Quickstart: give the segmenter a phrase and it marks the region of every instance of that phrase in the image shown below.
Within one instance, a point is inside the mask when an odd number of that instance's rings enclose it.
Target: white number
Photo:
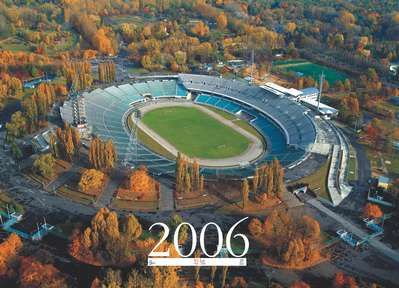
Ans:
[[[195,229],[191,224],[186,222],[181,222],[177,227],[174,234],[174,245],[177,250],[178,254],[182,257],[190,257],[194,252],[196,248],[197,244],[197,237]],[[179,234],[180,228],[184,225],[188,225],[191,231],[192,239],[192,244],[190,252],[188,255],[183,255],[185,254],[181,253],[179,246]]]
[[[177,226],[175,231],[173,240],[175,248],[180,256],[184,258],[189,257],[193,254],[197,246],[197,235],[195,229],[191,224],[186,222],[182,222]],[[223,234],[220,227],[214,222],[209,222],[201,229],[200,238],[200,246],[203,253],[208,257],[212,258],[217,256],[221,251],[223,243]],[[248,219],[248,217],[245,217],[233,225],[228,232],[226,236],[226,247],[229,253],[233,256],[238,258],[243,256],[248,253],[249,247],[249,240],[245,235],[240,233],[232,235],[235,228],[242,222]],[[180,230],[183,225],[189,226],[191,232],[192,240],[190,252],[186,256],[180,251],[179,240],[179,234]],[[217,248],[214,254],[208,254],[206,250],[205,241],[205,235],[207,227],[212,225],[216,228],[218,236],[218,241]],[[159,252],[154,251],[167,239],[170,229],[166,224],[159,222],[152,224],[149,230],[156,226],[160,226],[165,230],[160,240],[149,254],[148,257],[166,257],[170,256],[170,250]],[[231,241],[233,235],[233,239],[240,237],[244,242],[244,250],[240,255],[235,254],[232,248]]]
[[[241,255],[236,255],[232,249],[231,244],[231,238],[233,231],[235,228],[237,226],[242,222],[249,218],[247,217],[244,218],[237,222],[231,227],[226,236],[226,247],[229,253],[235,257],[241,257],[245,255],[248,251],[249,247],[249,242],[248,238],[244,235],[240,233],[234,235],[233,238],[241,237],[243,239],[244,243],[244,250]]]
[[[200,235],[200,245],[201,249],[206,256],[212,258],[217,256],[220,252],[222,248],[223,242],[223,236],[222,232],[220,228],[217,224],[213,222],[208,222],[202,229]],[[215,253],[211,255],[207,253],[205,245],[205,234],[206,230],[209,225],[214,225],[216,228],[218,236],[218,240],[217,249]]]
[[[151,257],[166,257],[170,256],[170,253],[169,248],[167,251],[161,252],[155,252],[155,251],[167,238],[169,234],[169,228],[166,224],[160,222],[152,224],[149,229],[150,230],[155,226],[161,226],[164,230],[164,232],[160,240],[157,244],[149,254],[148,256]]]

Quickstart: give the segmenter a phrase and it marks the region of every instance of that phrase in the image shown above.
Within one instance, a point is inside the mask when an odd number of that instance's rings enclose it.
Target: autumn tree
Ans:
[[[148,171],[145,166],[140,166],[139,168],[134,170],[129,177],[129,185],[130,191],[135,192],[133,193],[146,194],[152,192],[155,190],[155,180],[152,179],[148,173]]]
[[[296,281],[292,284],[291,284],[290,288],[311,288],[311,286],[310,286],[305,282],[301,281],[297,280],[299,281]]]
[[[109,170],[113,169],[117,159],[116,152],[113,143],[111,139],[104,143],[100,138],[97,137],[92,139],[90,143],[88,155],[90,166],[98,170]]]
[[[67,285],[66,276],[51,264],[44,264],[32,257],[23,257],[20,264],[19,273],[19,277],[20,287],[24,288],[39,287],[66,287]]]
[[[220,13],[217,17],[217,26],[219,30],[224,31],[226,29],[228,22],[226,15],[225,15],[224,12]]]
[[[176,178],[176,192],[183,193],[187,193],[192,191],[197,192],[203,192],[204,186],[204,180],[203,175],[200,175],[200,166],[197,160],[194,160],[191,164],[185,156],[178,152],[176,160],[176,167],[175,172]]]
[[[52,179],[51,178],[55,175],[54,167],[56,161],[51,153],[46,153],[48,154],[43,154],[41,155],[34,161],[33,166],[43,177]]]
[[[243,182],[242,180],[241,192],[242,196],[243,209],[246,209],[248,207],[249,197],[249,186],[247,178],[246,180],[245,178]]]
[[[86,169],[82,174],[78,185],[80,190],[81,191],[88,194],[94,195],[98,195],[102,188],[103,188],[105,180],[105,176],[104,173],[98,170],[94,169]]]
[[[99,81],[103,83],[110,83],[114,81],[115,81],[116,71],[115,67],[116,69],[115,63],[111,61],[107,61],[107,62],[100,63],[98,67]]]
[[[381,218],[383,215],[383,213],[379,206],[375,204],[369,203],[367,203],[363,209],[363,213],[364,217],[371,218]]]
[[[70,254],[81,261],[98,265],[110,264],[115,265],[131,264],[135,262],[135,257],[131,249],[126,249],[135,245],[137,239],[141,234],[142,229],[137,220],[130,215],[123,219],[120,224],[117,214],[105,208],[101,208],[92,219],[90,225],[81,231],[77,231],[72,237],[72,242],[70,246]]]
[[[192,33],[200,37],[204,37],[208,35],[209,33],[209,27],[201,21],[198,21],[191,30]]]
[[[18,254],[22,247],[22,242],[19,236],[13,233],[0,243],[0,278],[6,278],[10,277],[14,275],[16,271],[15,270],[18,263]]]
[[[75,90],[82,90],[90,87],[92,83],[93,79],[91,75],[91,66],[90,62],[86,61],[65,61],[63,64],[63,73],[67,80],[68,86],[72,86]]]
[[[3,72],[4,73],[0,73],[0,110],[2,110],[3,109],[7,99],[10,98],[19,98],[22,96],[23,88],[22,82],[19,78],[15,77]]]
[[[261,243],[265,246],[268,257],[290,267],[295,267],[300,266],[306,263],[313,263],[321,258],[319,249],[320,243],[320,227],[318,222],[311,217],[307,215],[300,217],[295,217],[284,211],[278,210],[274,210],[264,223],[259,220],[251,220],[248,228],[251,234],[258,239],[262,239]]]

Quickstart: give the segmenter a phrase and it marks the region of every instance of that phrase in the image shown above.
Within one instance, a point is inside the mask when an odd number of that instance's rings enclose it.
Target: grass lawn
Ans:
[[[232,121],[238,126],[250,133],[259,139],[263,142],[265,142],[262,135],[258,132],[259,131],[246,121],[238,118],[232,114],[216,108],[208,106],[204,106],[208,109],[211,110],[216,113],[228,120]]]
[[[238,155],[244,152],[248,147],[250,143],[249,139],[196,108],[190,107],[165,107],[150,111],[144,114],[142,121],[145,124],[174,146],[178,150],[190,157],[194,157],[210,159],[226,158]]]
[[[347,78],[346,74],[338,71],[332,68],[327,67],[304,60],[296,59],[292,60],[287,60],[274,62],[274,66],[280,69],[283,69],[287,71],[291,71],[302,74],[305,76],[310,76],[316,80],[318,80],[321,73],[324,72],[325,78],[331,86],[338,80],[342,81]]]
[[[331,161],[326,161],[316,172],[310,175],[293,182],[289,183],[289,185],[295,184],[298,183],[302,183],[309,184],[309,188],[319,197],[321,197],[329,201],[331,201],[331,200],[327,186],[328,173],[329,167]]]
[[[11,212],[14,211],[21,213],[24,211],[23,206],[18,203],[13,199],[4,191],[0,190],[0,210],[7,211],[7,206],[9,210],[10,209]]]
[[[149,211],[147,212],[157,211],[158,207],[158,201],[145,201],[125,200],[121,199],[113,198],[111,205],[112,209],[131,211]]]
[[[137,133],[139,141],[152,151],[165,157],[169,159],[174,160],[175,156],[166,149],[145,132],[139,128],[138,129]],[[129,117],[128,122],[129,127],[133,132],[134,125],[135,125],[131,117]]]
[[[74,190],[66,185],[59,187],[56,192],[56,194],[69,199],[75,202],[77,202],[83,204],[88,205],[92,204],[95,200],[96,197],[91,195],[86,194],[79,191]]]

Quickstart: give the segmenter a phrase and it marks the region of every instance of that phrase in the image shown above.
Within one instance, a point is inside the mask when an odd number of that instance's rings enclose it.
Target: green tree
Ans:
[[[138,220],[133,214],[129,214],[126,220],[125,235],[130,241],[138,239],[141,235],[142,233],[142,229],[141,225]]]
[[[34,168],[38,170],[42,176],[46,177],[47,178],[52,178],[54,175],[54,170],[55,160],[51,153],[47,153],[49,154],[43,154],[38,157],[34,162],[33,164]]]
[[[7,138],[8,140],[12,138],[19,138],[25,135],[27,131],[27,121],[21,111],[18,111],[13,114],[12,114],[10,122],[6,124]]]

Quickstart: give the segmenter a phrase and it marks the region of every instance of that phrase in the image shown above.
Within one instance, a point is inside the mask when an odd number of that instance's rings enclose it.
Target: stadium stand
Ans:
[[[127,126],[127,116],[134,107],[140,105],[151,98],[155,99],[180,98],[185,97],[191,93],[195,102],[202,105],[212,106],[247,120],[262,134],[267,144],[267,153],[249,165],[217,169],[203,168],[203,173],[243,176],[250,175],[255,167],[274,158],[278,158],[284,166],[291,166],[303,159],[316,139],[316,131],[313,121],[307,114],[308,109],[287,97],[275,94],[268,90],[244,82],[202,75],[180,74],[176,76],[146,78],[138,81],[91,91],[82,94],[85,104],[85,118],[93,133],[103,139],[112,139],[116,147],[120,161],[128,161],[127,165],[138,165],[145,164],[152,172],[174,174],[174,161],[165,158],[148,149],[136,141],[132,141],[133,136]],[[61,109],[61,114],[64,120],[71,122],[73,118],[73,107],[67,101]],[[136,143],[133,148],[132,142]]]

